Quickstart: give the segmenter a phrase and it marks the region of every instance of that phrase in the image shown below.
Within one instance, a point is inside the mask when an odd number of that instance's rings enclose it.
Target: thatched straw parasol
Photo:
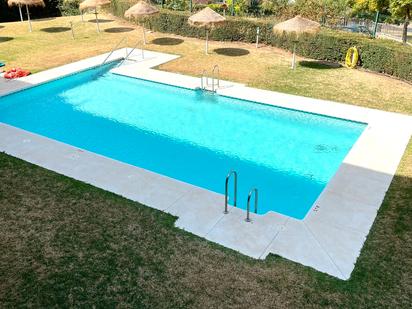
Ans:
[[[216,26],[217,26],[225,22],[225,18],[208,7],[207,7],[188,18],[188,23],[192,26],[202,28],[200,27],[204,27],[206,32],[206,41],[205,50],[206,56],[208,53],[208,35],[210,30]]]
[[[286,32],[287,33],[294,33],[298,37],[305,33],[314,34],[320,31],[321,27],[319,23],[302,17],[299,15],[293,18],[275,25],[273,28],[274,33],[282,34]],[[296,40],[294,44],[292,63],[292,69],[295,69],[296,65],[295,63],[296,55]]]
[[[21,9],[22,5],[25,5],[26,7],[27,16],[29,25],[29,31],[32,32],[32,28],[29,11],[28,6],[40,6],[44,7],[45,5],[43,1],[44,0],[8,0],[8,6],[11,6],[15,5],[19,7],[19,10],[21,22],[23,22],[23,18]]]
[[[139,1],[138,3],[131,7],[126,11],[124,15],[125,17],[131,19],[129,18],[141,19],[147,17],[152,16],[158,13],[159,13],[159,11],[156,7],[152,6],[144,1]],[[144,24],[142,25],[143,35],[143,39],[145,45],[146,43],[146,34]]]
[[[100,33],[97,8],[111,3],[111,1],[109,0],[86,0],[81,3],[80,2],[79,8],[81,12],[82,12],[87,9],[94,9],[95,19],[96,17],[96,22],[97,32]],[[83,20],[83,15],[82,18]]]

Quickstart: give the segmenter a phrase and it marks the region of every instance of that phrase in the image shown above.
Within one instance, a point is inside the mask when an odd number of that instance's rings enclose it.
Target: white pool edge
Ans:
[[[358,256],[410,138],[412,131],[412,117],[339,103],[296,96],[252,88],[235,83],[223,82],[222,88],[216,92],[220,95],[366,123],[367,127],[346,157],[342,165],[303,220],[297,220],[272,212],[262,216],[252,215],[252,223],[245,223],[245,212],[231,207],[228,215],[223,214],[224,196],[167,177],[16,128],[0,123],[0,150],[27,161],[118,194],[130,199],[177,216],[176,226],[200,236],[255,258],[265,258],[270,252],[342,279],[348,279],[353,270]],[[116,69],[116,73],[192,89],[201,84],[199,78],[155,70],[150,68],[175,59],[179,56],[146,51],[146,59]],[[38,73],[15,81],[0,84],[0,96],[40,84],[100,65],[108,53]],[[114,52],[110,60],[121,59],[125,54],[125,48]]]

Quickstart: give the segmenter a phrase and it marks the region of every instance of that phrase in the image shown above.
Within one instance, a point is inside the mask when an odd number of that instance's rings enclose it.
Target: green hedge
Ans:
[[[79,9],[79,5],[81,1],[82,0],[59,0],[59,4],[58,6],[62,15],[63,16],[67,16],[78,15],[81,13]]]
[[[305,35],[300,37],[297,46],[297,53],[302,56],[314,59],[342,62],[345,60],[346,51],[353,46],[357,46],[360,51],[360,60],[359,65],[366,69],[395,76],[402,79],[412,82],[412,48],[393,41],[377,39],[371,39],[363,35],[325,29],[315,36]],[[292,35],[275,35],[272,31],[274,21],[265,19],[251,19],[235,17],[227,17],[227,23],[213,30],[209,36],[212,40],[227,41],[239,41],[253,43],[256,39],[256,28],[260,27],[260,42],[292,51],[296,38]],[[205,38],[205,30],[189,26],[187,22],[189,12],[162,10],[160,14],[145,21],[147,27],[155,31],[178,34],[183,36]],[[127,2],[121,2],[117,0],[112,0],[113,13],[118,16],[122,16],[129,5]]]

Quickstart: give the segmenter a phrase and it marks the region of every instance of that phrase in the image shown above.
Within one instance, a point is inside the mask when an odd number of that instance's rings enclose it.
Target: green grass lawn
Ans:
[[[271,254],[265,261],[257,261],[192,235],[174,227],[175,218],[169,215],[0,153],[0,308],[31,307],[120,307],[149,308],[297,308],[305,307],[354,308],[409,308],[412,300],[412,141],[410,142],[349,281],[342,281]],[[294,73],[288,69],[289,54],[273,48],[254,49],[252,45],[235,44],[235,48],[249,51],[244,56],[237,56],[214,53],[208,58],[202,55],[203,42],[195,39],[178,38],[184,41],[176,45],[150,44],[148,48],[182,54],[182,58],[164,65],[161,69],[195,75],[200,73],[202,67],[215,63],[220,63],[223,77],[257,87],[347,102],[359,105],[412,114],[412,85],[391,78],[357,70],[325,67],[306,59]],[[20,23],[6,24],[0,31],[0,37],[13,37],[12,41],[0,41],[0,58],[7,60],[12,65],[21,65],[35,71],[59,65],[109,50],[124,33],[104,32],[97,38],[92,24],[81,25],[78,41],[73,41],[67,33],[49,33],[38,30],[65,24],[70,18],[58,18],[34,23],[34,33],[29,35]],[[130,26],[118,21],[102,24],[102,29]],[[232,43],[211,42],[211,49],[233,47]],[[172,36],[155,33],[148,36],[152,39]],[[141,33],[133,29],[128,36],[137,38]]]
[[[259,261],[251,259],[173,227],[174,217],[101,190],[0,153],[0,308],[23,306],[44,308],[55,306],[97,307],[174,308],[224,308],[228,307],[263,308],[339,307],[344,308],[409,308],[412,297],[412,206],[412,147],[409,147],[368,238],[350,280],[342,281],[300,265],[275,256]]]
[[[353,70],[333,65],[329,65],[298,57],[298,66],[296,71],[290,70],[291,54],[281,49],[264,46],[256,49],[254,44],[231,42],[210,42],[210,56],[204,55],[204,40],[183,37],[162,33],[149,33],[147,49],[181,55],[180,58],[160,66],[161,70],[176,72],[199,77],[204,69],[211,70],[215,64],[219,65],[221,78],[246,84],[255,87],[311,97],[331,100],[391,111],[412,114],[412,88],[411,84],[386,76],[359,70]],[[33,22],[33,33],[28,33],[27,24],[18,22],[0,24],[5,27],[0,29],[0,61],[5,60],[8,67],[19,66],[35,72],[110,51],[121,39],[127,36],[129,40],[129,46],[133,46],[142,37],[141,28],[111,16],[101,16],[105,21],[100,24],[102,31],[98,36],[93,22],[80,23],[80,17],[63,17]],[[75,22],[75,41],[71,37],[69,25],[70,20]],[[94,15],[86,15],[85,20],[93,20]]]

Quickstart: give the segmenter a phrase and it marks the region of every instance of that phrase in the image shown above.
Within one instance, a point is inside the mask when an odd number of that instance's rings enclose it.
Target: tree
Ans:
[[[379,12],[383,12],[388,9],[389,5],[389,4],[391,0],[349,0],[348,2],[349,4],[352,8],[354,12],[369,12],[374,13]]]
[[[327,19],[329,24],[335,24],[343,18],[347,18],[350,14],[350,8],[348,5],[348,1],[346,0],[321,0],[323,1],[324,11],[324,21],[325,23]]]
[[[412,0],[390,0],[390,11],[393,16],[398,17],[404,20],[402,37],[402,41],[405,45],[407,41],[408,27],[411,18],[412,10]]]
[[[320,21],[323,23],[334,24],[347,15],[347,9],[348,7],[347,0],[296,0],[294,3],[294,9],[296,13],[313,20]]]
[[[393,17],[398,18],[403,20],[403,28],[402,39],[403,43],[407,43],[408,25],[409,25],[412,13],[412,0],[349,0],[348,2],[351,7],[355,13],[366,12],[383,12],[388,10]]]
[[[261,2],[261,6],[262,14],[265,15],[271,15],[276,16],[289,17],[291,9],[291,5],[289,4],[289,0],[262,0]]]
[[[294,9],[296,13],[305,17],[316,21],[320,21],[322,19],[323,13],[323,5],[322,0],[296,0],[294,3]]]

